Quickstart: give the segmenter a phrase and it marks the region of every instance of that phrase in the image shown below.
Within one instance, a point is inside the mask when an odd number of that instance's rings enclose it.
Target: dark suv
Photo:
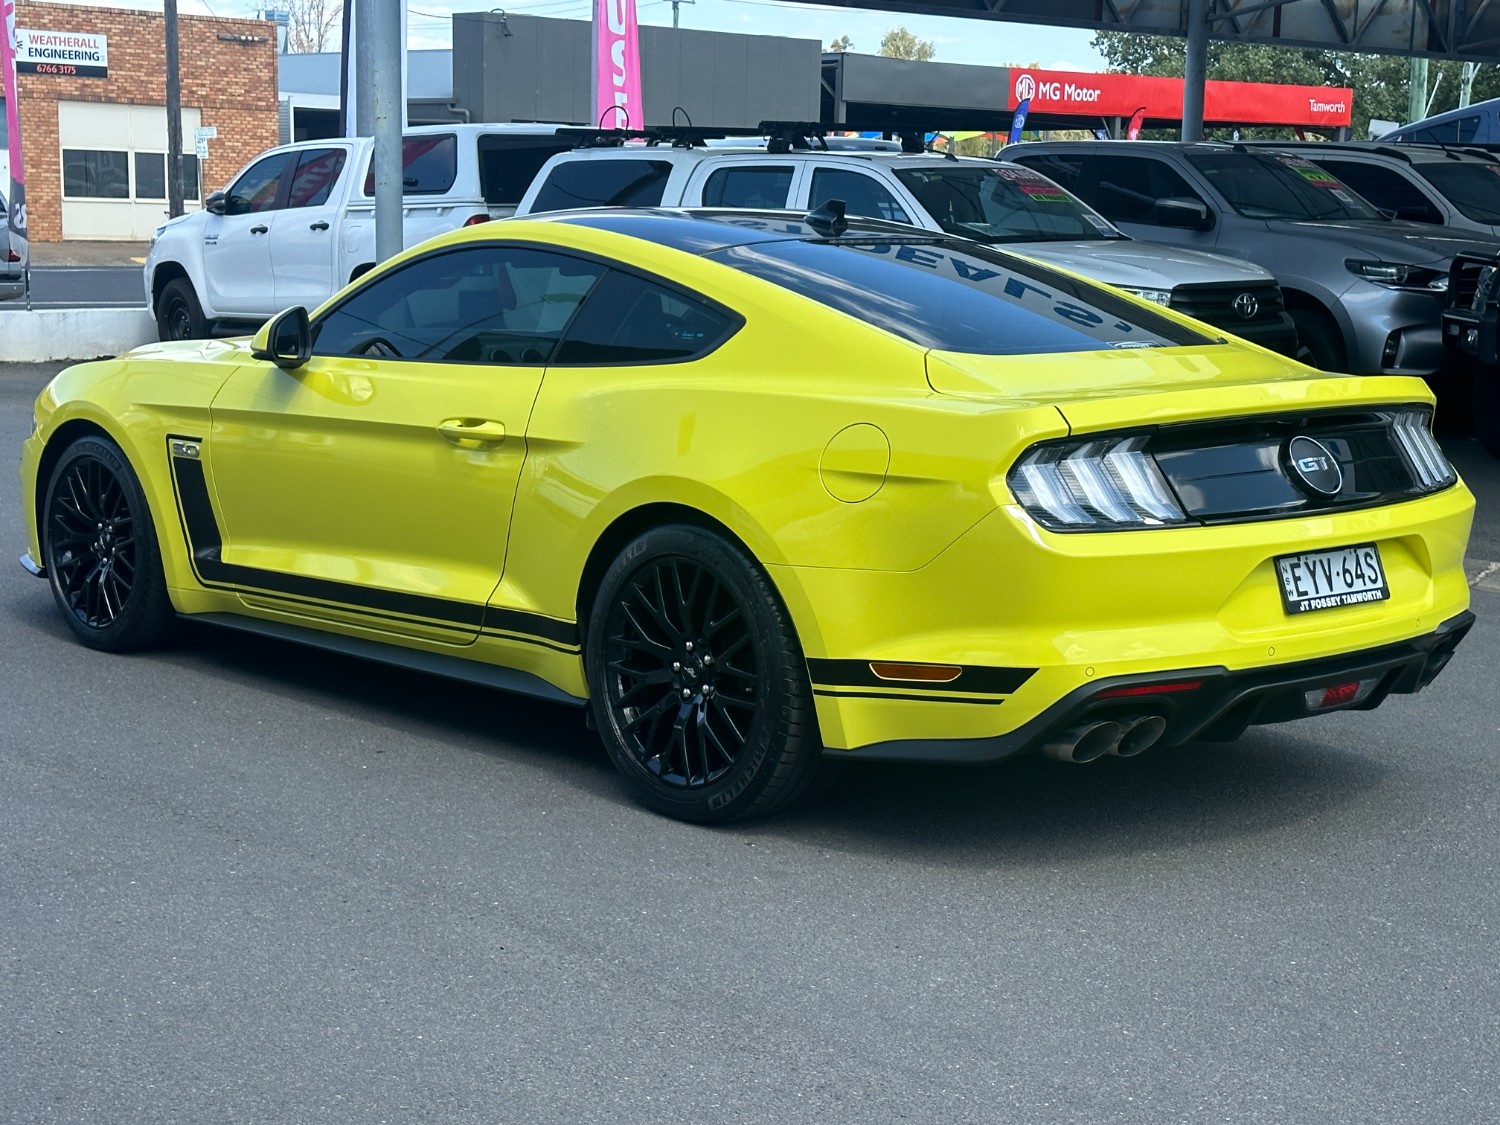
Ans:
[[[1241,258],[1266,267],[1277,277],[1309,361],[1326,370],[1432,376],[1451,368],[1441,338],[1441,319],[1450,262],[1458,252],[1500,253],[1500,238],[1477,231],[1461,231],[1390,219],[1304,155],[1237,144],[1108,141],[1104,142],[1030,142],[1005,149],[1005,158],[1033,168],[1062,184],[1133,236]]]

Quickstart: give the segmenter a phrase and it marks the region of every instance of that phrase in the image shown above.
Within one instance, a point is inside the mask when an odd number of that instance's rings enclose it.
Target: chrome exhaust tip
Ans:
[[[1126,720],[1122,725],[1121,735],[1108,752],[1122,758],[1134,757],[1156,744],[1165,733],[1167,726],[1166,720],[1160,716],[1148,715],[1135,720]]]
[[[1120,724],[1110,721],[1092,721],[1076,725],[1060,733],[1044,745],[1042,749],[1045,755],[1056,760],[1077,764],[1093,761],[1109,752],[1122,736]]]

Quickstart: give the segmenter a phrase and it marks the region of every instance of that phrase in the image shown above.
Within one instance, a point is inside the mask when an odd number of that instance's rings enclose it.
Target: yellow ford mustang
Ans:
[[[588,707],[610,755],[639,798],[666,814],[703,823],[767,813],[806,795],[847,759],[986,762],[1034,749],[1071,761],[1237,735],[1248,725],[1376,704],[1427,685],[1472,623],[1461,564],[1474,503],[1431,436],[1431,394],[1417,379],[1330,377],[1119,293],[961,239],[875,222],[846,223],[835,205],[807,217],[728,212],[590,211],[466,228],[407,251],[309,314],[289,309],[251,340],[171,343],[64,370],[40,395],[21,467],[31,572],[46,577],[65,620],[83,644],[114,651],[150,647],[180,613]]]

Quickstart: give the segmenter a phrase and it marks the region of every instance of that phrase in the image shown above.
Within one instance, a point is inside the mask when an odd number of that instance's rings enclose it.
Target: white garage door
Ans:
[[[164,107],[154,106],[62,102],[58,104],[62,176],[62,223],[64,239],[147,240],[167,216],[166,167],[167,116]],[[194,131],[200,124],[200,110],[185,108],[180,111],[184,144],[183,171],[185,207],[194,211],[201,203],[201,179],[194,150]]]

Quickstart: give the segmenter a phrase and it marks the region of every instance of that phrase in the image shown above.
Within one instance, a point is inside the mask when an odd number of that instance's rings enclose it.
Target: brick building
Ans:
[[[15,20],[18,40],[32,34],[29,66],[18,66],[18,105],[24,153],[29,233],[32,241],[148,238],[166,217],[165,27],[162,12],[19,1]],[[186,207],[197,208],[204,193],[218,189],[254,155],[278,142],[277,48],[274,24],[256,20],[181,16],[179,22],[179,62]],[[199,166],[196,135],[200,126],[216,129]],[[88,47],[88,66],[67,60],[85,57],[76,47]],[[48,44],[56,44],[55,63],[37,61],[48,57]]]

